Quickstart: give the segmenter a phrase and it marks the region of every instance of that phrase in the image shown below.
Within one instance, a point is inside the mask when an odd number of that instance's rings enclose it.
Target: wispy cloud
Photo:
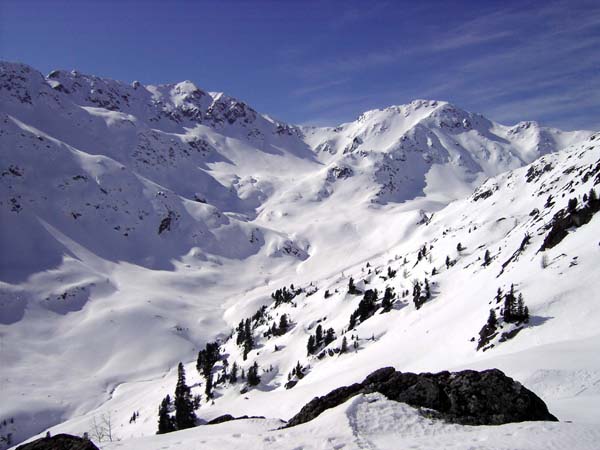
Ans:
[[[586,87],[579,89],[572,89],[561,93],[538,95],[527,98],[517,99],[487,108],[486,114],[493,119],[502,123],[512,124],[527,118],[546,117],[548,121],[558,115],[561,128],[580,128],[582,123],[586,123],[588,128],[594,129],[599,125],[597,116],[590,113],[590,108],[597,108],[600,103],[600,92],[597,85],[592,91]]]
[[[348,77],[343,79],[338,79],[324,82],[316,84],[309,85],[296,89],[292,90],[290,94],[296,97],[302,96],[338,86],[348,82],[349,81]]]
[[[467,21],[450,30],[436,31],[427,41],[415,43],[408,40],[373,50],[353,51],[334,58],[320,61],[311,61],[301,65],[296,61],[284,65],[285,70],[305,77],[314,78],[329,76],[336,73],[349,73],[372,69],[396,63],[407,58],[479,45],[511,37],[515,32],[505,25],[518,16],[512,10],[504,12],[496,12]],[[349,22],[354,18],[358,19],[358,13],[351,9],[343,13],[342,17],[348,17],[342,22]],[[379,14],[381,8],[374,8],[368,12],[372,15]],[[501,30],[493,30],[501,24],[505,24]]]
[[[328,54],[320,59],[288,60],[285,70],[306,86],[292,91],[291,95],[304,97],[308,100],[300,106],[302,111],[324,117],[358,115],[363,107],[382,107],[394,102],[423,98],[444,99],[485,114],[496,120],[511,122],[528,119],[553,122],[556,126],[559,121],[591,127],[600,122],[593,114],[600,116],[600,99],[595,92],[600,92],[600,12],[600,3],[584,1],[526,2],[514,7],[488,7],[487,12],[453,24],[436,22],[419,28],[422,33],[418,36],[399,33],[397,40],[376,42],[341,52],[332,57]],[[349,11],[341,22],[359,20],[358,15]],[[397,78],[381,75],[385,73],[397,73]]]
[[[360,3],[356,6],[348,6],[338,14],[333,17],[330,24],[335,28],[340,28],[369,20],[385,12],[386,9],[390,6],[390,2],[378,1],[380,2],[372,2],[367,9],[364,3]]]

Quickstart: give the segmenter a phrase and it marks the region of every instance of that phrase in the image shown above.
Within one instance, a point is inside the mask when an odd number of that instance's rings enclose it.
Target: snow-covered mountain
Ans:
[[[2,338],[2,376],[1,436],[11,432],[15,443],[49,427],[82,433],[93,417],[111,412],[120,438],[155,434],[157,404],[175,388],[175,363],[184,360],[195,393],[203,394],[206,380],[195,372],[195,355],[208,342],[218,340],[223,354],[246,370],[256,361],[264,371],[260,386],[240,396],[241,384],[226,382],[216,385],[214,403],[203,401],[197,415],[207,420],[224,413],[289,419],[305,402],[340,385],[355,382],[384,364],[408,371],[499,367],[540,395],[559,418],[600,423],[592,408],[599,396],[600,368],[594,356],[598,346],[595,268],[598,260],[598,218],[588,211],[590,189],[600,184],[600,137],[589,132],[560,132],[528,121],[509,128],[441,101],[419,101],[362,114],[356,121],[333,128],[298,127],[279,122],[224,94],[204,92],[189,82],[156,86],[132,85],[73,72],[55,71],[46,76],[23,64],[0,63],[0,216],[2,221],[0,275],[0,331]],[[477,351],[479,334],[495,304],[497,288],[507,292],[512,284],[523,297],[532,317],[526,326],[508,322]],[[378,289],[378,305],[386,288],[394,288],[395,302],[390,312],[359,319],[351,330],[349,320],[363,296],[346,292],[350,276],[359,290]],[[266,305],[252,323],[255,346],[245,361],[232,329]],[[334,332],[333,341],[308,356],[306,343],[319,325]],[[414,284],[427,278],[431,295],[418,310],[412,301]],[[294,297],[274,306],[272,292],[294,283]],[[286,314],[290,330],[275,337],[267,332]],[[338,355],[344,335],[352,351]],[[132,411],[140,411],[140,420],[129,424]],[[223,368],[221,360],[214,367],[215,380]],[[290,375],[299,363],[303,375]]]

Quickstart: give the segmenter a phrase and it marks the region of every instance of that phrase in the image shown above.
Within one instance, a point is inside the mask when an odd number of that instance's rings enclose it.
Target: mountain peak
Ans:
[[[18,441],[70,417],[63,431],[83,431],[82,425],[113,412],[115,438],[156,434],[155,410],[176,376],[164,370],[184,361],[193,395],[217,394],[199,405],[198,415],[207,420],[225,414],[290,418],[299,404],[343,385],[351,385],[382,365],[428,370],[506,364],[508,373],[531,382],[553,401],[564,402],[564,390],[557,390],[555,379],[567,379],[575,397],[589,388],[591,406],[600,368],[593,356],[599,340],[585,343],[583,337],[596,336],[600,310],[595,306],[598,221],[597,189],[600,184],[600,136],[546,129],[531,121],[505,127],[443,101],[422,99],[365,112],[358,120],[333,128],[296,128],[258,113],[244,102],[224,94],[204,92],[190,81],[158,85],[129,84],[61,69],[46,76],[21,63],[0,63],[0,249],[0,323],[3,335],[3,416],[16,420],[0,429],[0,450],[8,429]],[[511,292],[513,287],[530,309],[529,325],[501,317],[496,291]],[[241,373],[259,365],[259,390],[229,378],[234,362]],[[498,314],[499,333],[486,335],[483,359],[477,348],[492,307]],[[575,368],[569,357],[557,373],[556,355],[565,354],[565,341],[586,355]],[[216,366],[197,372],[196,353],[203,346],[217,357]],[[549,235],[554,247],[541,251]],[[528,360],[552,362],[538,368]],[[107,396],[106,386],[118,386]]]

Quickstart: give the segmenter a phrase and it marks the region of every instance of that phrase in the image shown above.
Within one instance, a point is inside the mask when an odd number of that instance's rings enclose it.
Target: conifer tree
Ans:
[[[293,372],[296,376],[298,379],[302,379],[304,376],[303,368],[298,360],[297,364],[293,370]]]
[[[392,306],[392,301],[394,296],[393,292],[393,288],[392,288],[388,286],[385,291],[383,299],[381,304],[383,312],[388,312],[391,310]]]
[[[196,410],[200,407],[201,401],[201,396],[199,395],[195,395],[193,398],[193,409]]]
[[[220,358],[220,351],[219,346],[217,342],[210,342],[206,344],[205,349],[199,351],[197,359],[196,367],[199,373],[205,377],[205,378],[209,376],[215,364]]]
[[[175,423],[178,430],[194,427],[197,419],[194,412],[193,405],[193,401],[190,388],[186,384],[184,365],[180,362],[178,368],[178,379],[175,391],[174,405],[175,407]]]
[[[315,338],[315,346],[318,347],[321,345],[323,339],[323,335],[322,328],[321,324],[319,324],[316,329]]]
[[[350,277],[348,287],[348,293],[352,294],[356,294],[357,292],[357,290],[355,286],[353,277]]]
[[[229,378],[230,382],[234,383],[237,382],[238,367],[237,362],[234,362],[231,368],[230,375],[229,373]]]
[[[488,266],[491,261],[491,257],[490,254],[489,249],[486,249],[486,251],[484,255],[484,266]]]
[[[448,270],[451,265],[451,261],[449,256],[447,256],[445,262],[445,264]]]
[[[237,330],[236,344],[238,345],[242,345],[245,339],[245,331],[244,320],[242,319],[238,325]]]
[[[206,393],[207,400],[213,397],[212,393],[213,383],[213,375],[211,374],[210,373],[206,379],[205,388],[205,395]]]
[[[569,199],[567,209],[568,207],[569,212],[574,212],[577,208],[577,206],[578,202],[576,197]]]
[[[173,418],[170,415],[172,408],[172,404],[171,399],[168,394],[162,401],[159,407],[159,411],[158,428],[157,434],[163,434],[175,431],[175,426]]]
[[[523,320],[524,318],[524,302],[523,298],[522,293],[519,293],[517,301],[516,311],[516,315],[518,318],[518,320]]]
[[[349,320],[349,325],[348,329],[350,330],[354,328],[356,325],[357,311],[356,311],[352,313]]]
[[[260,382],[260,377],[258,373],[258,365],[256,361],[255,361],[253,365],[248,369],[247,381],[249,386],[255,386],[259,384]]]
[[[249,335],[251,336],[252,334],[251,323],[250,319],[246,318],[244,324],[244,333],[246,339]]]
[[[422,303],[421,298],[421,289],[420,282],[416,281],[413,286],[413,303],[414,303],[417,310],[421,307]]]
[[[243,360],[245,361],[249,352],[253,349],[254,344],[252,332],[251,330],[250,319],[246,319],[244,326],[244,335],[245,333],[243,344]]]
[[[288,330],[289,325],[286,314],[283,314],[280,319],[278,330],[278,333],[281,335],[285,334]]]
[[[335,332],[333,328],[329,328],[326,332],[324,339],[324,345],[326,346],[328,345],[335,340]]]
[[[347,351],[347,339],[345,335],[342,340],[341,349],[340,348],[340,353],[346,353]]]
[[[307,346],[307,351],[308,355],[310,355],[314,353],[315,349],[315,340],[314,335],[310,335],[308,339]]]
[[[425,291],[425,298],[430,300],[431,296],[430,286],[427,278],[424,279]]]
[[[513,321],[515,306],[515,302],[516,300],[514,294],[514,285],[511,285],[510,291],[506,295],[505,293],[504,301],[503,318],[505,322],[509,323]]]
[[[244,342],[243,351],[243,361],[247,360],[247,357],[253,346],[253,340],[252,335],[248,336]]]

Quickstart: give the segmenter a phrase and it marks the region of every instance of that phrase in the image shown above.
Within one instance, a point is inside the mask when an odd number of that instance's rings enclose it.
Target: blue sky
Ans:
[[[447,100],[467,110],[478,112],[502,123],[511,124],[521,120],[538,120],[543,124],[569,129],[600,129],[600,1],[340,1],[110,1],[1,0],[0,5],[0,57],[5,60],[25,62],[45,73],[57,68],[72,69],[129,82],[133,80],[156,84],[190,79],[204,90],[223,91],[247,102],[260,111],[289,122],[330,125],[352,120],[365,110],[427,98]]]

